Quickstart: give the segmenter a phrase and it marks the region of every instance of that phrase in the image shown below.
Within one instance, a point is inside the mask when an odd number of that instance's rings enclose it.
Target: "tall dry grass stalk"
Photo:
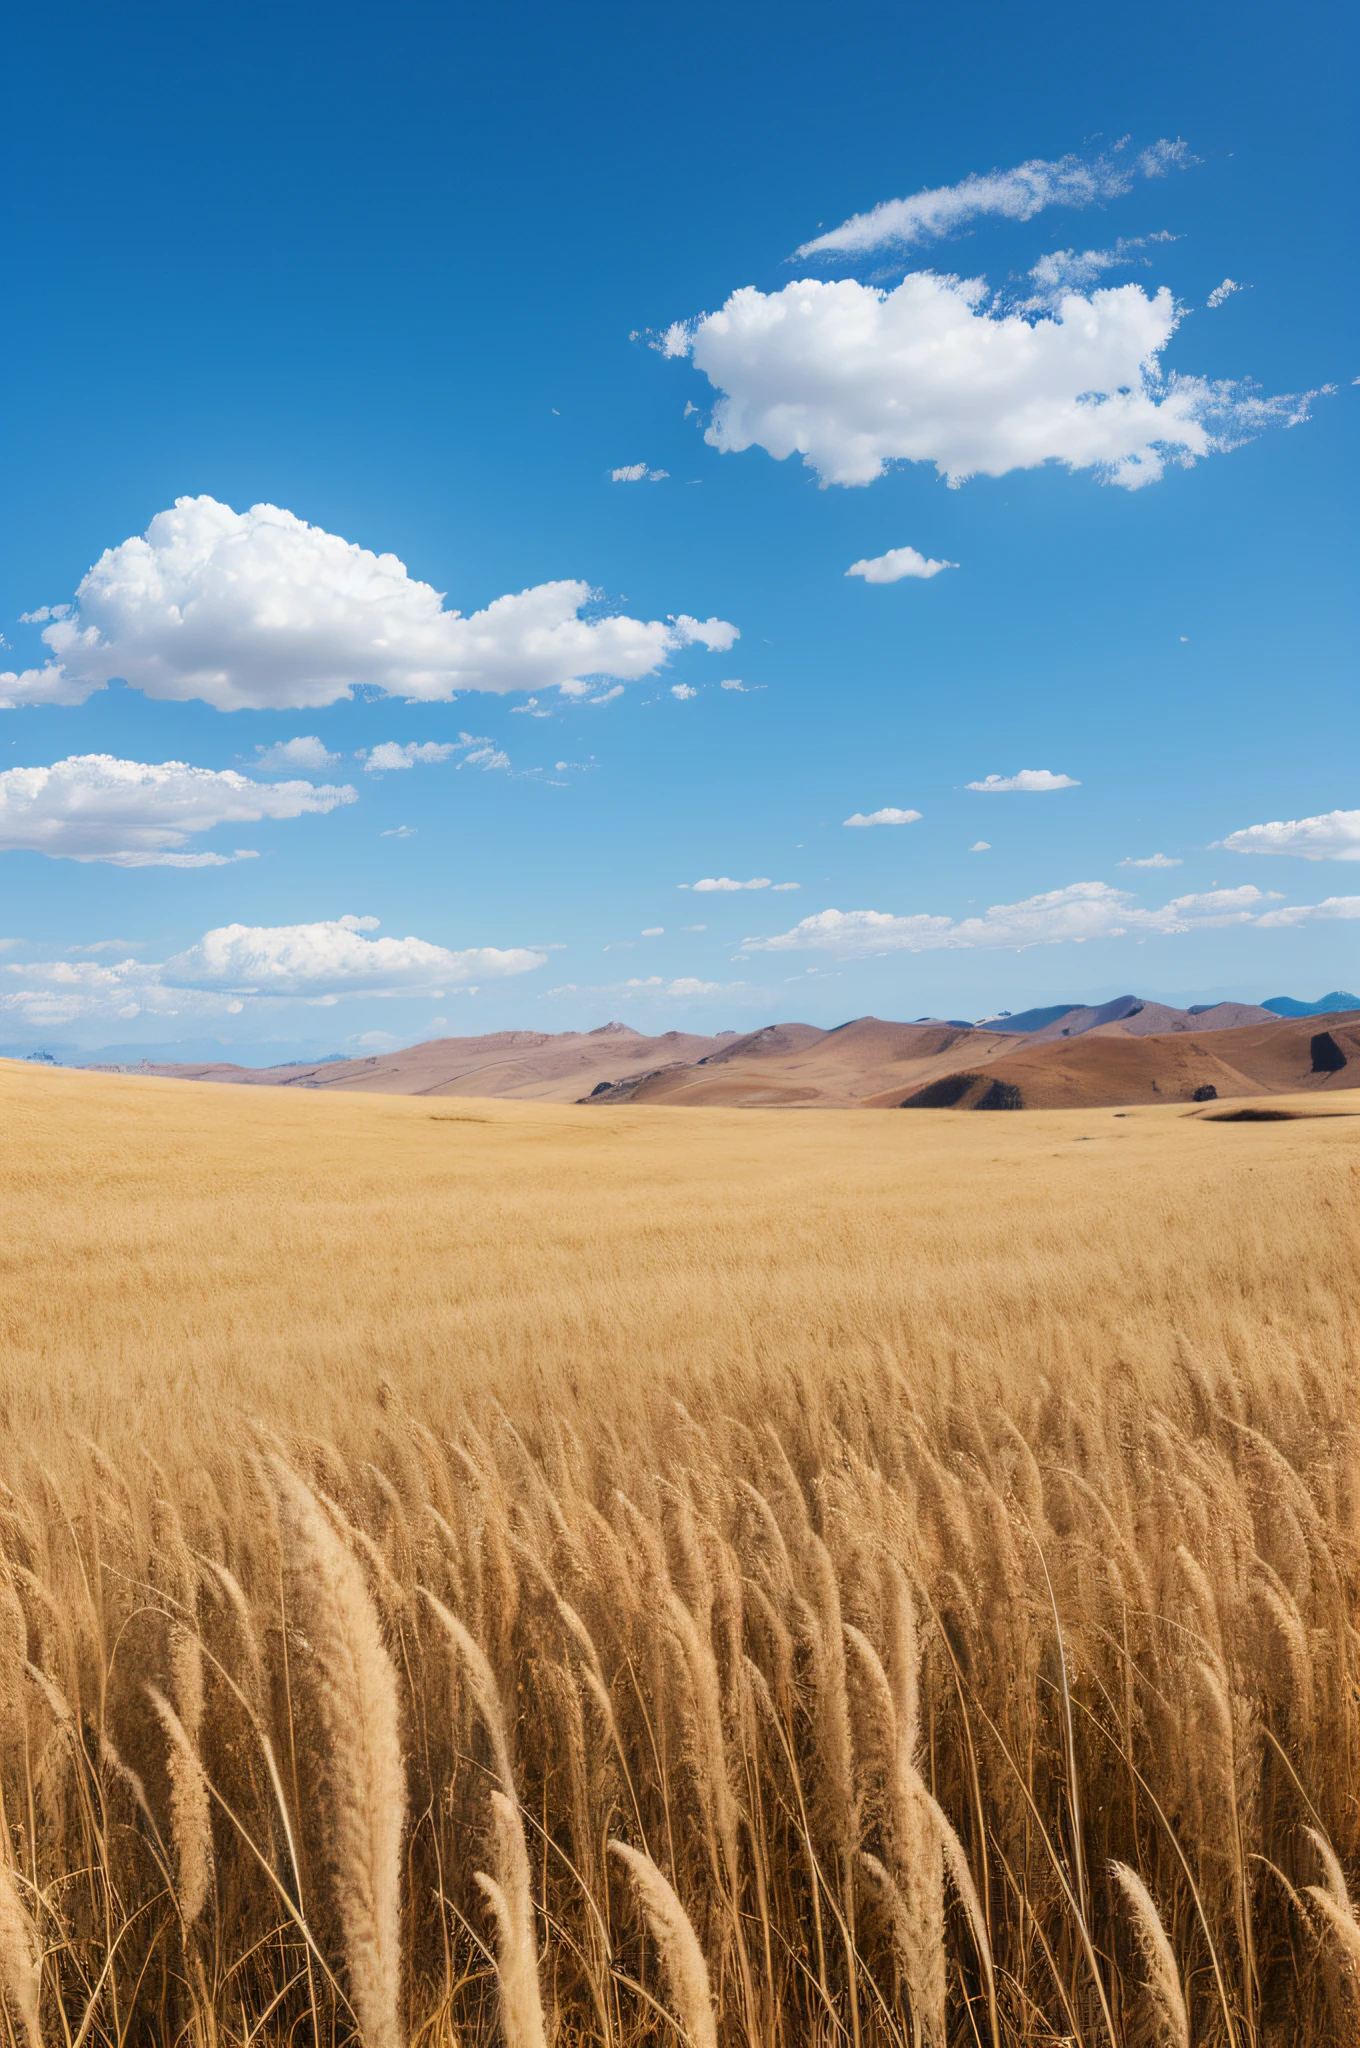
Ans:
[[[497,1973],[500,1995],[501,2021],[507,2048],[546,2048],[528,1858],[523,1827],[516,1805],[501,1792],[491,1793],[495,1876],[475,1872],[475,1881],[492,1908],[497,1931]]]
[[[0,1234],[0,2005],[17,2048],[187,2042],[197,2047],[650,2048],[678,2030],[696,2048],[1136,2048],[1314,2048],[1353,2037],[1359,2012],[1360,1700],[1355,1125],[1214,1126],[1152,1111],[1125,1118],[750,1117],[444,1107],[18,1075],[0,1064],[8,1149]]]
[[[1190,2026],[1175,1957],[1155,1903],[1142,1879],[1127,1865],[1115,1859],[1110,1864],[1111,1874],[1127,1902],[1135,1943],[1144,1964],[1146,1988],[1156,2039],[1167,2048],[1190,2048]]]
[[[186,1928],[194,1927],[204,1910],[212,1888],[214,1864],[210,1794],[198,1751],[170,1702],[153,1685],[147,1692],[165,1731],[169,1750],[171,1832],[177,1858],[179,1910]]]
[[[618,1840],[610,1840],[609,1851],[625,1867],[658,1950],[676,2020],[687,2048],[718,2048],[707,1966],[695,1929],[671,1885],[648,1855]]]
[[[496,1960],[503,2030],[508,2048],[546,2048],[528,1849],[518,1803],[509,1731],[497,1683],[486,1653],[457,1618],[426,1589],[427,1603],[450,1640],[469,1685],[471,1697],[487,1735],[500,1788],[490,1794],[494,1876],[477,1870],[474,1880],[491,1907],[496,1925]]]
[[[327,1793],[330,1859],[343,1939],[349,1996],[367,2048],[400,2048],[401,1947],[400,1942],[401,1853],[406,1804],[396,1675],[385,1645],[377,1611],[358,1564],[312,1492],[289,1469],[276,1462],[284,1556],[323,1746],[311,1760]]]
[[[24,1903],[14,1871],[7,1861],[0,1857],[0,1996],[20,2040],[28,2043],[30,2048],[42,2048],[40,2009],[42,1977],[40,1940],[32,1919]]]

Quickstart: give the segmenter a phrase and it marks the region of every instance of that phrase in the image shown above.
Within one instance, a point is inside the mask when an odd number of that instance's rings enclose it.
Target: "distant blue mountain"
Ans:
[[[1334,991],[1312,1003],[1284,996],[1268,999],[1260,1006],[1282,1017],[1295,1018],[1320,1015],[1335,1012],[1360,1010],[1360,997],[1343,991]]]

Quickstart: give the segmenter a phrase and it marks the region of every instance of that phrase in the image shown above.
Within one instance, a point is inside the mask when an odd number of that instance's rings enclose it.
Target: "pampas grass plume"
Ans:
[[[0,1994],[17,2024],[17,2028],[31,2048],[41,2048],[40,2015],[41,1974],[41,1950],[34,1924],[23,1902],[13,1870],[4,1857],[0,1855]]]
[[[528,1859],[522,1823],[516,1805],[500,1791],[492,1794],[495,1877],[478,1871],[476,1882],[491,1906],[497,1929],[497,1973],[505,2048],[546,2048]]]
[[[280,1464],[281,1517],[287,1532],[285,1555],[311,1650],[317,1708],[327,1742],[327,1768],[332,1790],[332,1854],[352,2005],[367,2048],[399,2048],[401,1848],[406,1808],[396,1677],[363,1572],[316,1499],[296,1475]]]
[[[1147,1991],[1155,2012],[1158,2040],[1169,2048],[1190,2048],[1189,2020],[1174,1955],[1154,1901],[1140,1876],[1128,1865],[1112,1859],[1109,1869],[1130,1907],[1135,1940],[1145,1966]]]
[[[639,1898],[647,1924],[658,1948],[670,1991],[671,2003],[689,2048],[717,2048],[717,2034],[706,1963],[694,1927],[674,1891],[649,1855],[611,1838],[608,1851],[624,1864]]]

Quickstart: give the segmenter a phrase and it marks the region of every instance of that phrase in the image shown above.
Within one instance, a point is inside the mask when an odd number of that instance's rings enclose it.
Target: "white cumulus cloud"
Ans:
[[[760,446],[778,461],[798,452],[825,484],[868,485],[892,462],[930,462],[954,486],[977,474],[996,476],[1053,462],[1132,488],[1158,480],[1168,460],[1183,464],[1236,445],[1266,424],[1294,424],[1306,416],[1307,398],[1263,399],[1249,387],[1160,372],[1157,361],[1177,328],[1179,311],[1167,287],[1149,297],[1138,284],[1063,295],[1050,315],[1034,319],[989,307],[986,283],[927,272],[911,273],[891,292],[850,280],[793,282],[774,294],[745,286],[717,312],[670,328],[661,342],[665,354],[691,357],[720,395],[704,438],[723,453]]]
[[[1311,922],[1338,920],[1351,921],[1360,919],[1360,896],[1331,897],[1316,905],[1291,906],[1268,912],[1257,921],[1264,927],[1297,927]]]
[[[991,843],[979,840],[968,849],[972,852],[979,852],[992,850]]]
[[[923,815],[916,810],[886,807],[869,814],[856,813],[842,821],[845,827],[862,828],[884,825],[904,825],[919,821]]]
[[[687,701],[696,698],[697,691],[689,685],[681,683],[671,686],[671,695],[681,701]]]
[[[153,865],[180,867],[217,866],[250,853],[181,852],[190,836],[220,826],[322,813],[357,800],[353,786],[314,785],[303,780],[261,785],[234,771],[211,771],[175,761],[149,765],[101,754],[71,757],[46,767],[14,768],[0,774],[0,851],[33,850],[55,857],[133,867]]]
[[[846,960],[899,952],[988,948],[1020,949],[1037,944],[1076,943],[1128,935],[1169,934],[1207,927],[1258,922],[1256,907],[1267,900],[1254,887],[1181,897],[1158,909],[1140,909],[1130,894],[1100,882],[1083,882],[1031,897],[1018,903],[992,906],[982,916],[961,919],[922,913],[904,917],[884,912],[827,910],[804,919],[790,931],[772,937],[743,939],[744,948],[761,952],[818,950]]]
[[[1055,203],[1079,209],[1127,193],[1138,179],[1160,176],[1194,162],[1183,142],[1161,139],[1145,150],[1126,154],[1126,143],[1094,156],[1067,155],[1056,160],[1033,159],[1011,169],[971,175],[955,185],[925,189],[912,196],[883,203],[800,246],[796,257],[823,256],[851,257],[886,248],[903,248],[942,239],[981,215],[993,215],[1024,222]]]
[[[1179,858],[1166,856],[1160,852],[1144,858],[1129,857],[1120,861],[1119,865],[1126,868],[1147,869],[1170,869],[1182,864]]]
[[[663,469],[650,469],[646,463],[638,463],[613,469],[611,473],[611,480],[616,483],[635,483],[643,481],[656,481],[668,479],[669,473]]]
[[[857,576],[872,584],[889,584],[906,578],[929,579],[943,570],[960,566],[947,560],[927,559],[910,545],[888,551],[880,557],[858,560],[844,573],[848,576]]]
[[[294,926],[256,927],[234,924],[208,932],[197,944],[163,964],[161,979],[169,985],[202,989],[229,989],[237,995],[293,997],[357,994],[385,996],[430,992],[474,979],[520,974],[544,963],[545,955],[525,949],[476,948],[457,952],[415,937],[369,937],[379,920],[347,916],[337,920]]]
[[[983,779],[965,785],[969,790],[985,793],[1026,792],[1043,792],[1081,786],[1079,782],[1063,774],[1055,774],[1047,769],[1023,769],[1008,778],[991,773]]]
[[[0,675],[0,707],[29,703],[77,703],[118,677],[157,699],[207,701],[219,709],[320,707],[347,698],[363,686],[414,701],[445,701],[463,689],[500,693],[576,685],[595,675],[634,680],[656,671],[676,651],[697,641],[721,652],[739,636],[728,622],[677,617],[646,622],[622,616],[582,617],[594,594],[586,582],[564,579],[501,597],[470,617],[445,607],[442,593],[411,577],[395,555],[373,553],[268,504],[241,514],[207,496],[183,499],[153,519],[146,533],[109,549],[83,578],[74,615],[48,623],[42,635],[53,657],[43,669]]]
[[[1269,822],[1244,828],[1229,835],[1221,842],[1223,848],[1240,853],[1291,855],[1312,860],[1360,860],[1360,810],[1335,810],[1328,813],[1299,820]]]
[[[376,918],[348,916],[339,919],[282,927],[253,927],[235,924],[211,930],[185,951],[161,963],[65,961],[10,966],[0,988],[0,1011],[44,1026],[98,1017],[127,1019],[142,1013],[200,1018],[233,1014],[297,999],[328,1008],[348,996],[397,997],[433,995],[481,980],[517,975],[544,965],[545,953],[529,949],[473,948],[457,952],[417,938],[373,938]]]
[[[758,877],[745,881],[740,881],[725,877],[704,878],[691,885],[679,885],[683,887],[691,886],[695,892],[731,892],[743,890],[763,890],[771,887],[771,879],[767,877]]]
[[[1206,304],[1209,309],[1217,309],[1233,294],[1246,288],[1229,277],[1225,277],[1221,284],[1209,294]]]
[[[341,757],[330,752],[317,736],[301,736],[285,741],[276,742],[267,747],[259,743],[256,748],[257,758],[253,765],[256,772],[321,772],[338,763]]]

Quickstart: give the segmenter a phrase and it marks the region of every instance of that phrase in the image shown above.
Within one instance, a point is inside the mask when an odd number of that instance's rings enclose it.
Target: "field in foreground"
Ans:
[[[1356,1139],[1348,1114],[1231,1125],[1160,1108],[996,1116],[586,1109],[217,1089],[0,1066],[3,1129],[0,1583],[0,1991],[17,2041],[253,2041],[659,2044],[1234,2043],[1246,2048],[1353,2040],[1360,1935],[1350,1893],[1360,1852],[1355,1423]],[[1360,1097],[1333,1093],[1309,1109],[1355,1113]]]

